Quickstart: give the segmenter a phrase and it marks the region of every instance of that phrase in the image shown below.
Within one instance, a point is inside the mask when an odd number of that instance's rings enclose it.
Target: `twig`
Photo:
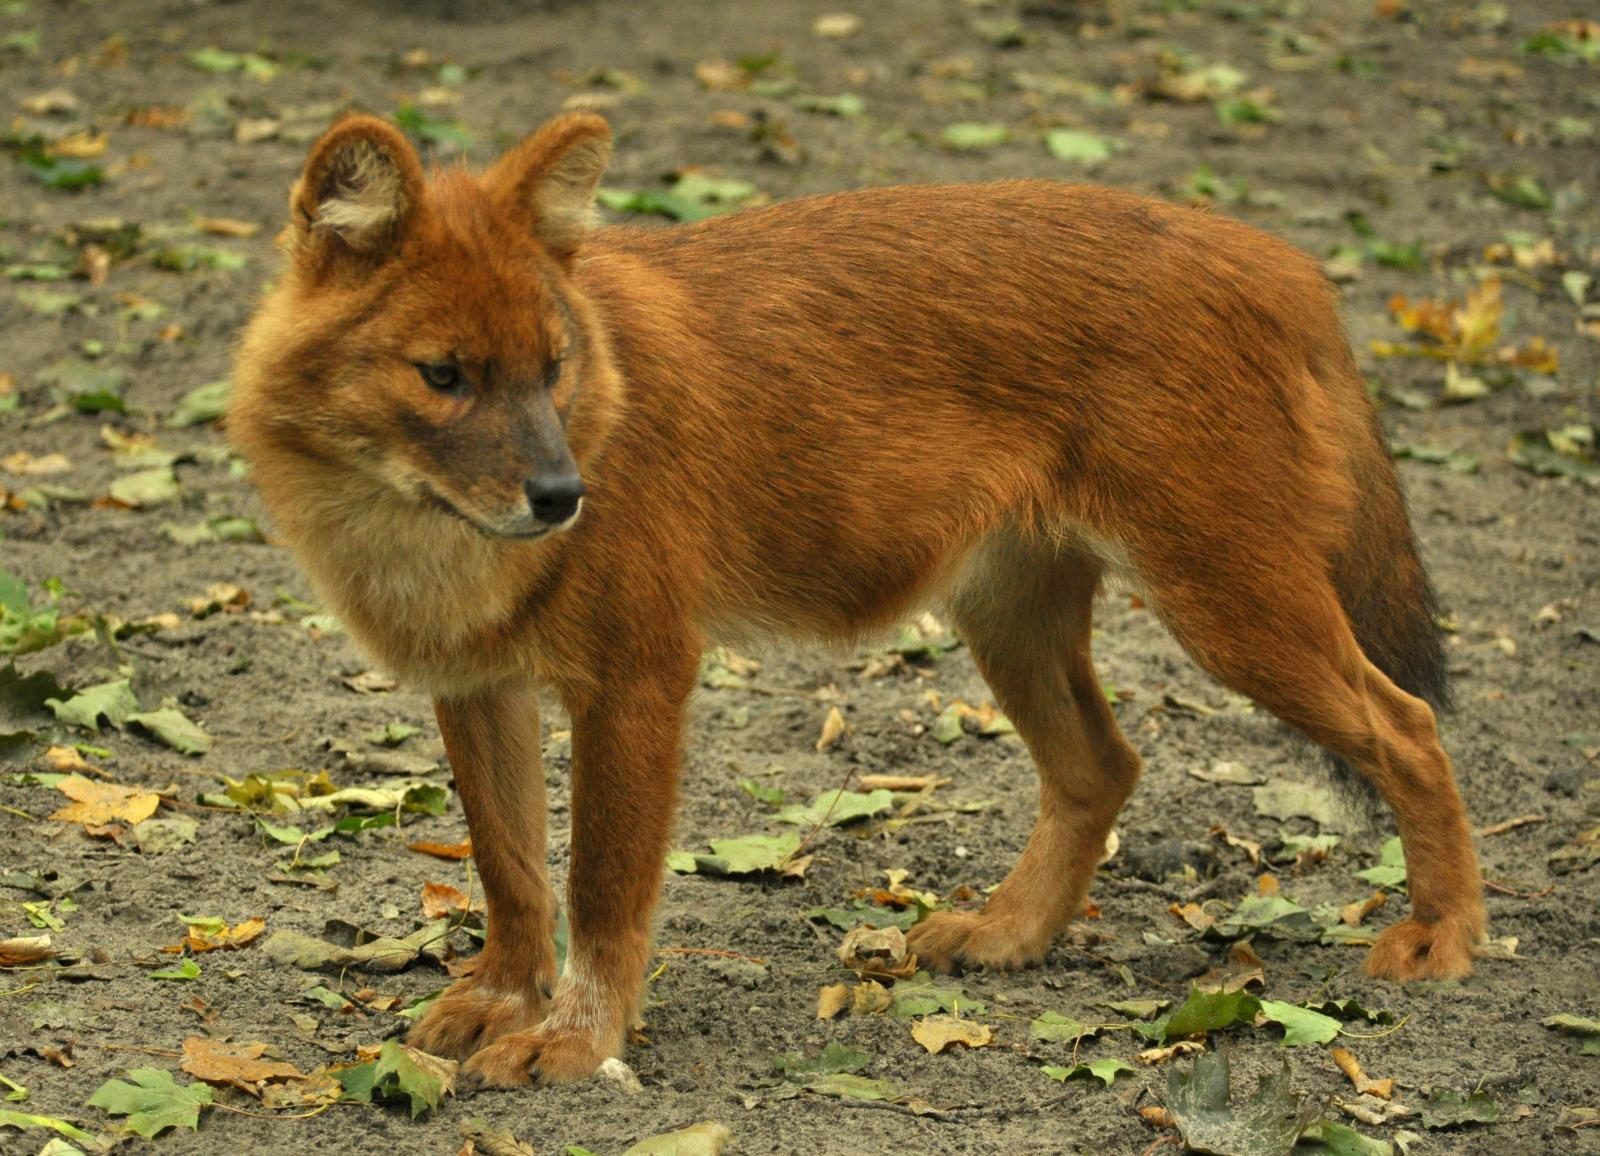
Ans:
[[[1553,893],[1557,889],[1553,884],[1538,892],[1523,892],[1492,880],[1484,879],[1483,886],[1488,890],[1501,894],[1521,899],[1536,899],[1545,897]]]
[[[658,954],[694,955],[710,956],[740,960],[761,965],[765,965],[767,961],[763,958],[750,956],[728,950],[679,946],[663,946],[655,948]]]
[[[1540,814],[1526,814],[1484,827],[1479,831],[1479,835],[1485,837],[1502,834],[1521,827],[1546,822],[1547,816]]]
[[[111,1043],[102,1043],[93,1045],[104,1051],[121,1052],[144,1054],[172,1058],[182,1058],[184,1053],[177,1050]]]
[[[312,1118],[326,1112],[333,1104],[324,1104],[308,1112],[293,1114],[287,1114],[263,1112],[256,1112],[236,1107],[217,1101],[213,1101],[211,1106],[216,1109],[253,1118],[273,1120],[295,1120]]]

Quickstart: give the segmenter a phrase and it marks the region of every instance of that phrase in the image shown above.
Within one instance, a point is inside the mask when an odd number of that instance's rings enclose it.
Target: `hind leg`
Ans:
[[[1380,934],[1365,963],[1368,974],[1389,979],[1454,978],[1467,975],[1485,928],[1482,888],[1466,813],[1430,706],[1400,689],[1362,654],[1327,575],[1317,565],[1300,563],[1288,544],[1281,544],[1272,565],[1239,564],[1219,580],[1225,551],[1158,574],[1142,568],[1163,618],[1196,660],[1218,679],[1252,699],[1356,768],[1394,812],[1405,852],[1412,916]]]
[[[1091,606],[1102,566],[1091,554],[1055,551],[1007,536],[988,546],[973,575],[952,598],[951,612],[983,676],[1035,759],[1040,779],[1040,815],[1020,859],[979,913],[938,912],[911,930],[909,943],[921,960],[940,971],[979,966],[1008,969],[1040,963],[1054,938],[1082,911],[1090,882],[1117,814],[1139,775],[1140,761],[1118,729],[1089,657]]]

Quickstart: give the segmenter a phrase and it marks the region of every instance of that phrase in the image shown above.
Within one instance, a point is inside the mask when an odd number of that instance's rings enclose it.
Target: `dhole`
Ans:
[[[1082,906],[1107,834],[1141,767],[1109,710],[1089,658],[1091,604],[1104,574],[1130,579],[1198,663],[1351,765],[1393,810],[1404,839],[1413,914],[1378,936],[1366,971],[1393,980],[1467,975],[1485,924],[1468,822],[1428,704],[1446,690],[1430,592],[1382,435],[1317,264],[1284,242],[1216,215],[1109,190],[1033,181],[878,189],[810,198],[671,228],[593,227],[593,197],[610,149],[607,123],[582,113],[551,121],[478,176],[458,167],[428,175],[400,132],[369,116],[341,120],[317,142],[291,195],[286,270],[244,335],[228,427],[283,538],[365,650],[434,697],[493,922],[475,971],[438,998],[411,1038],[493,1084],[573,1081],[618,1051],[642,985],[674,808],[684,709],[708,640],[776,633],[848,641],[932,602],[944,606],[1039,767],[1041,812],[1022,857],[980,913],[935,913],[912,931],[914,952],[937,969],[1035,965]],[[555,977],[536,687],[557,693],[573,723],[569,962]]]

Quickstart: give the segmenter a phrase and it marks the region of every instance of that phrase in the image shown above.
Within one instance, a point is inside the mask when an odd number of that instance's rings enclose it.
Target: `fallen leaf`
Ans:
[[[408,843],[407,848],[412,851],[447,860],[462,860],[472,857],[472,847],[470,839],[457,844],[447,844],[424,841]]]
[[[339,1081],[343,1089],[342,1100],[368,1103],[375,1099],[407,1099],[413,1119],[425,1112],[436,1111],[444,1096],[453,1094],[455,1076],[458,1065],[455,1061],[430,1056],[391,1039],[384,1042],[373,1059],[350,1067],[330,1069],[329,1074]]]
[[[912,1028],[913,1038],[931,1054],[938,1054],[956,1046],[975,1048],[989,1046],[993,1041],[993,1031],[990,1027],[950,1015],[938,1014],[920,1019]]]
[[[1286,1060],[1278,1071],[1262,1077],[1252,1095],[1237,1094],[1231,1083],[1230,1061],[1226,1052],[1199,1055],[1189,1072],[1169,1071],[1167,1104],[1188,1147],[1220,1156],[1286,1156],[1298,1138],[1322,1113],[1291,1090],[1292,1072]]]
[[[842,712],[835,706],[830,707],[822,728],[821,733],[815,745],[816,752],[821,753],[834,747],[844,735],[846,731],[846,725]]]
[[[57,953],[51,944],[51,938],[48,934],[0,939],[0,966],[18,966],[32,964],[54,958]]]
[[[1328,1043],[1338,1036],[1340,1029],[1339,1021],[1327,1015],[1287,1002],[1263,999],[1260,1003],[1260,1016],[1266,1020],[1281,1025],[1286,1031],[1281,1045],[1285,1047]]]
[[[811,827],[820,825],[837,826],[888,811],[893,807],[893,797],[890,791],[880,790],[864,793],[836,789],[823,792],[810,804],[796,804],[781,809],[775,817],[780,822]]]
[[[52,820],[99,826],[114,822],[137,823],[149,818],[159,808],[160,796],[154,792],[110,782],[97,782],[72,773],[57,783],[55,788],[74,802],[50,814]]]
[[[191,1035],[183,1041],[181,1069],[205,1083],[232,1086],[259,1097],[262,1085],[275,1080],[304,1079],[305,1075],[294,1065],[284,1061],[262,1058],[269,1048],[265,1043],[231,1043]]]
[[[148,1139],[169,1128],[186,1128],[197,1131],[201,1111],[212,1104],[212,1090],[203,1083],[177,1085],[170,1072],[161,1069],[141,1068],[126,1072],[130,1082],[114,1078],[101,1085],[88,1100],[88,1104],[113,1115],[126,1116],[125,1126],[134,1133]]]
[[[1047,1066],[1041,1069],[1044,1074],[1052,1079],[1063,1082],[1069,1079],[1090,1077],[1100,1079],[1105,1086],[1110,1087],[1118,1074],[1125,1072],[1132,1072],[1137,1070],[1134,1066],[1115,1058],[1104,1058],[1074,1064],[1070,1066]]]
[[[17,451],[0,459],[0,468],[11,474],[21,476],[49,476],[69,472],[72,468],[71,462],[65,455],[58,452],[46,454],[37,457],[26,451]]]
[[[707,1122],[644,1140],[626,1150],[622,1156],[718,1156],[731,1138],[731,1132],[720,1123]]]
[[[859,927],[847,933],[836,951],[839,960],[846,967],[864,976],[876,976],[898,980],[911,978],[916,973],[916,956],[909,955],[904,933],[896,926],[883,928]]]
[[[829,1041],[818,1056],[808,1059],[797,1053],[787,1053],[774,1057],[773,1064],[787,1079],[802,1083],[809,1077],[822,1074],[857,1073],[871,1064],[871,1056],[865,1052],[857,1051],[835,1041]]]
[[[755,835],[710,841],[711,855],[676,851],[668,853],[667,866],[675,872],[691,874],[696,872],[722,876],[751,874],[769,870],[788,874],[799,860],[794,858],[802,842],[798,832],[785,832],[778,835]]]
[[[1464,1097],[1451,1089],[1436,1089],[1423,1104],[1421,1111],[1422,1126],[1432,1131],[1476,1124],[1491,1124],[1499,1121],[1501,1112],[1493,1098],[1485,1091],[1475,1091]]]
[[[164,707],[155,711],[129,714],[126,720],[128,724],[147,731],[159,741],[183,754],[200,755],[208,751],[213,743],[212,737],[204,732],[180,710],[174,707]]]
[[[129,680],[122,679],[86,688],[65,701],[54,698],[47,699],[45,703],[52,710],[59,721],[98,733],[100,718],[120,729],[130,715],[138,711],[138,703],[132,692]]]
[[[1393,1094],[1393,1079],[1373,1080],[1366,1075],[1353,1053],[1341,1047],[1334,1047],[1329,1049],[1330,1056],[1341,1071],[1349,1079],[1359,1094],[1375,1096],[1386,1101],[1391,1099]]]
[[[423,885],[421,897],[421,906],[424,917],[431,921],[453,915],[464,915],[473,907],[467,894],[449,885],[429,882]]]

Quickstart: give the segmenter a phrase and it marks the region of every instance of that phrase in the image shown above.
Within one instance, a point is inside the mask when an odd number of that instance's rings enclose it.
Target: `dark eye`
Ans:
[[[561,374],[563,364],[565,359],[561,357],[551,359],[546,367],[544,379],[545,389],[553,388],[559,379]]]
[[[435,391],[454,395],[464,393],[467,389],[467,382],[456,364],[448,362],[439,363],[417,363],[416,368],[427,385]]]

